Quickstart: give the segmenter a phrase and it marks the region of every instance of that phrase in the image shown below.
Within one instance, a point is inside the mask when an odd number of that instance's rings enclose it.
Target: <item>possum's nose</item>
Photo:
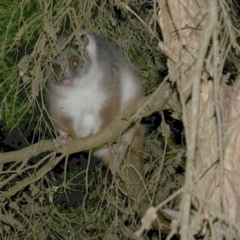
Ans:
[[[71,86],[72,85],[72,81],[69,79],[64,79],[62,82],[63,84],[67,86]]]

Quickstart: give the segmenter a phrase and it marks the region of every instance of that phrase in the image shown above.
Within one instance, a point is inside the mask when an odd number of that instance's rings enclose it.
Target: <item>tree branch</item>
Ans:
[[[64,157],[70,154],[91,149],[96,148],[110,142],[110,143],[117,139],[119,135],[125,131],[132,123],[136,122],[143,117],[148,116],[154,112],[166,109],[174,109],[175,112],[178,112],[180,108],[176,92],[172,92],[168,83],[162,83],[155,92],[148,96],[143,98],[135,104],[130,106],[126,109],[108,125],[108,126],[98,133],[87,137],[70,141],[56,150],[53,143],[51,140],[43,140],[33,145],[17,151],[9,152],[0,154],[1,163],[26,161],[32,157],[45,152],[54,151],[57,153],[61,153],[61,156],[52,161],[50,157],[50,161],[46,164],[38,170],[9,189],[1,194],[5,196],[11,196],[15,194],[24,187],[34,182],[42,177],[50,170]]]

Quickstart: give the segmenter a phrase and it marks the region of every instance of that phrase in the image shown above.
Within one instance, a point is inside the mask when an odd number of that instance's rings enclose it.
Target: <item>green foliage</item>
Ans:
[[[31,20],[37,13],[37,5],[36,1],[27,2],[21,1],[9,1],[5,2],[1,2],[1,10],[3,14],[0,17],[0,39],[1,43],[0,62],[0,119],[6,123],[9,128],[18,127],[23,121],[36,119],[33,114],[35,109],[36,99],[31,98],[31,85],[23,82],[19,75],[19,70],[17,65],[19,61],[26,53],[28,48],[31,48],[38,38],[34,33],[34,29],[36,29],[39,23],[40,19],[31,24]]]

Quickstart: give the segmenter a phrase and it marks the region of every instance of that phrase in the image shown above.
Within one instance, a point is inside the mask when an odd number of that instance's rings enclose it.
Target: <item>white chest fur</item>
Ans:
[[[101,90],[100,86],[101,73],[96,75],[96,70],[93,66],[93,68],[84,78],[79,80],[75,85],[70,87],[66,86],[65,87],[61,86],[60,92],[63,97],[58,102],[58,106],[62,113],[72,119],[73,123],[73,130],[76,132],[77,138],[81,138],[91,134],[97,133],[101,124],[101,120],[99,116],[99,113],[106,100],[106,96]]]

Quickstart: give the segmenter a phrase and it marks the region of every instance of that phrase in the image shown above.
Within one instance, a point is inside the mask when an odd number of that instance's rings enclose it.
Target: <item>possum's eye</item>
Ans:
[[[77,68],[79,65],[79,60],[76,58],[72,58],[71,61],[71,67],[73,68]]]

